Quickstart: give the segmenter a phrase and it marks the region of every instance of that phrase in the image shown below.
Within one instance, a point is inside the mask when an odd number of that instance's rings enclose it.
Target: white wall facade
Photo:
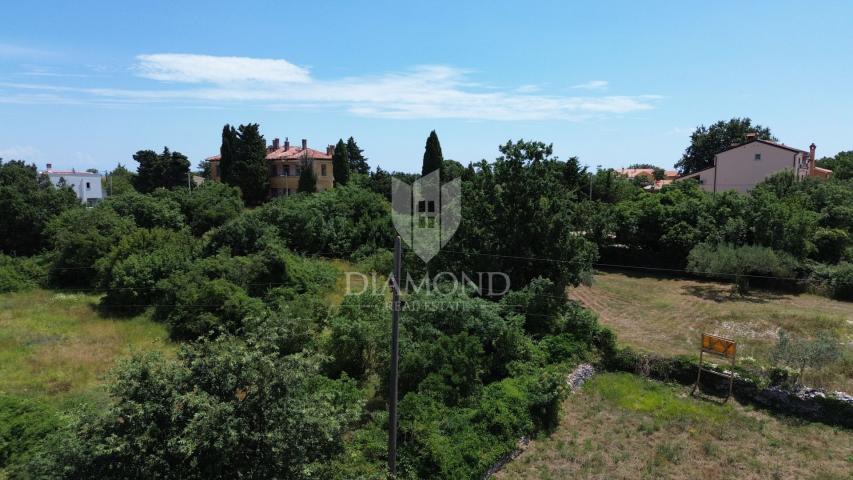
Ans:
[[[66,186],[71,188],[84,205],[93,206],[98,203],[104,198],[101,177],[102,175],[85,172],[54,172],[48,171],[47,174],[50,180],[55,186],[59,186],[63,180]]]

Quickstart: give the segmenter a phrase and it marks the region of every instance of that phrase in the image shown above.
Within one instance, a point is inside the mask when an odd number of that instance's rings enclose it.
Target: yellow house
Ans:
[[[328,145],[325,152],[308,148],[306,139],[302,139],[301,147],[291,146],[287,137],[282,145],[277,137],[268,148],[266,157],[270,182],[270,197],[295,194],[298,188],[298,181],[301,170],[306,166],[312,168],[317,179],[317,192],[334,187],[332,160],[334,145]],[[206,158],[210,163],[211,178],[215,181],[221,180],[220,155]]]

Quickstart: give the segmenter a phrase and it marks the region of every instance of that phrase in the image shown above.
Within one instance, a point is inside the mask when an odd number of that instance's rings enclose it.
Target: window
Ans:
[[[418,212],[421,213],[425,213],[426,211],[426,201],[422,200],[418,202]]]
[[[295,175],[297,175],[297,176],[301,174],[301,166],[296,166],[295,169]]]
[[[86,182],[86,189],[89,190],[91,189],[90,182]]]
[[[761,159],[761,155],[760,153],[756,153],[754,156],[754,160],[756,161],[760,161]]]
[[[276,176],[276,166],[274,165],[270,165],[269,169],[270,173],[270,176]]]
[[[326,166],[327,165],[323,164],[321,166],[321,176],[325,176],[327,175],[327,171]]]
[[[435,202],[433,201],[428,201],[427,204],[427,211],[430,213],[434,213],[435,211]]]

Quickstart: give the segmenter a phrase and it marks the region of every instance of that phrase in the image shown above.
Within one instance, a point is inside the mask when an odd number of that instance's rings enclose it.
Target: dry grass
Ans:
[[[564,404],[560,426],[549,438],[533,441],[528,449],[497,476],[503,479],[555,479],[574,478],[631,479],[647,478],[702,479],[849,479],[853,468],[853,436],[851,432],[819,424],[800,423],[789,419],[778,419],[736,404],[721,405],[687,396],[684,388],[669,386],[628,374],[602,374],[595,377],[577,394],[571,396]]]
[[[780,327],[799,335],[809,336],[823,329],[832,330],[841,337],[847,348],[842,360],[820,372],[806,372],[805,382],[815,386],[853,392],[853,303],[837,301],[814,295],[755,291],[744,297],[731,295],[731,285],[722,283],[619,273],[598,272],[592,287],[580,287],[569,290],[569,296],[598,313],[601,321],[615,330],[620,343],[667,355],[696,354],[701,332],[713,333],[732,338],[738,342],[739,358],[753,357],[760,364],[767,364]]]
[[[114,366],[117,359],[135,352],[155,349],[170,352],[174,351],[174,346],[169,343],[166,328],[144,316],[128,319],[103,318],[94,310],[99,297],[93,295],[57,293],[43,290],[0,295],[0,393],[40,400],[61,407],[83,399],[100,403],[106,396],[101,386],[104,374]]]

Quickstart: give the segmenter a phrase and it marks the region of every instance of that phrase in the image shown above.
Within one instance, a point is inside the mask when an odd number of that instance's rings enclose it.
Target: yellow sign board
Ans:
[[[736,351],[736,343],[729,339],[713,335],[703,333],[702,338],[702,350],[711,353],[723,356],[727,358],[734,358]]]

